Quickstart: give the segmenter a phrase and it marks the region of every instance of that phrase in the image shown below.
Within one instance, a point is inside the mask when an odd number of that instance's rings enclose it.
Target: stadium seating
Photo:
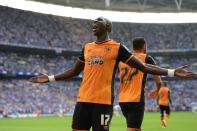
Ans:
[[[75,58],[66,59],[66,58],[61,56],[57,56],[54,58],[50,58],[46,56],[37,55],[12,53],[6,53],[0,52],[0,70],[13,71],[21,72],[19,71],[26,72],[34,72],[53,73],[57,73],[65,70],[66,69],[70,68],[71,66],[74,62]]]
[[[9,44],[22,44],[30,46],[34,45],[37,46],[52,48],[54,47],[58,47],[70,49],[76,49],[80,50],[86,42],[92,41],[94,38],[91,32],[90,25],[90,21],[86,20],[60,17],[29,12],[13,9],[5,7],[0,7],[1,17],[0,22],[1,27],[0,30],[0,43],[3,42]],[[197,29],[197,24],[147,24],[125,23],[115,23],[114,21],[113,25],[112,38],[126,45],[131,49],[131,39],[135,37],[145,37],[149,45],[149,50],[158,49],[192,49],[197,41],[196,37]]]
[[[76,99],[76,91],[78,90],[79,82],[74,82],[76,83],[70,82],[65,83],[63,82],[53,83],[40,85],[31,83],[26,80],[21,80],[13,79],[11,80],[1,80],[0,83],[0,110],[7,110],[8,114],[27,113],[39,113],[37,112],[44,114],[55,114],[60,112],[60,110],[66,110],[66,113],[72,113],[73,111]]]

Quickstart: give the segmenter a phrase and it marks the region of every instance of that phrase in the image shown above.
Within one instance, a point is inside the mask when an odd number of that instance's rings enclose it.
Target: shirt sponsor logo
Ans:
[[[102,65],[104,62],[104,58],[101,56],[89,56],[88,59],[88,65]]]

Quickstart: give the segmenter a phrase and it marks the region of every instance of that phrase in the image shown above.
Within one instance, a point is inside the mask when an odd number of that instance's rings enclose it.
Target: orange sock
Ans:
[[[166,115],[164,119],[166,120],[166,121],[170,119],[170,116],[168,115]]]

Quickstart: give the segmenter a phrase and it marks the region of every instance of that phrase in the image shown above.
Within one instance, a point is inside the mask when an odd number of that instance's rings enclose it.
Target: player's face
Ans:
[[[92,30],[95,36],[97,36],[101,35],[107,31],[106,26],[106,21],[102,18],[98,18],[94,20],[94,22],[93,20],[91,24]]]

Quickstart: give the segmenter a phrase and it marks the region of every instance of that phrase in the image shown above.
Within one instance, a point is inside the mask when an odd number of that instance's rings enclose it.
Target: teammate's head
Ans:
[[[162,83],[164,87],[168,87],[167,84],[168,86],[168,82],[167,81],[163,81]]]
[[[90,26],[92,26],[92,30],[94,34],[94,35],[98,36],[103,34],[104,33],[111,33],[112,28],[112,24],[111,21],[103,17],[100,17],[96,18],[96,19],[92,21],[92,25]]]
[[[147,48],[146,45],[146,40],[142,37],[136,37],[138,38],[134,38],[133,41],[133,50],[135,51],[139,51],[143,53],[146,53]]]

